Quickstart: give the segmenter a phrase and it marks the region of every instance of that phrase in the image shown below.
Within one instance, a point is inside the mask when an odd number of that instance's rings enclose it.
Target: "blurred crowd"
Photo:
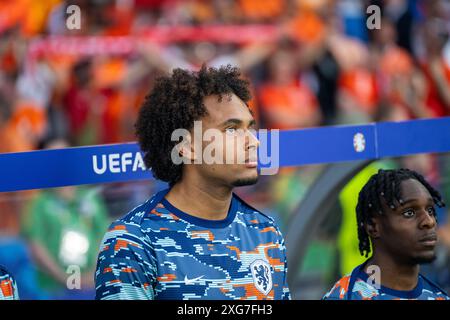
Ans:
[[[58,145],[71,146],[90,145],[134,141],[134,123],[140,106],[155,78],[178,67],[196,70],[204,63],[210,66],[230,64],[239,66],[252,85],[253,98],[250,104],[261,128],[293,129],[331,125],[441,117],[450,115],[450,1],[446,0],[200,0],[14,0],[0,0],[0,153],[27,151]],[[67,225],[71,225],[89,238],[92,246],[84,254],[96,247],[112,216],[122,214],[149,195],[158,185],[152,182],[145,185],[133,184],[120,191],[121,185],[92,192],[79,188],[0,195],[1,230],[9,230],[10,234],[21,233],[31,244],[31,256],[43,274],[35,277],[38,288],[52,287],[48,277],[61,286],[63,277],[64,235],[83,242],[79,234],[67,231]],[[320,169],[314,168],[289,168],[242,193],[250,200],[277,218],[283,227]],[[449,158],[422,155],[406,158],[400,163],[422,173],[439,188],[450,202]],[[132,48],[119,54],[106,45],[104,52],[92,54],[67,45],[66,39],[79,37],[96,41],[110,37],[123,37]],[[41,226],[41,230],[53,230],[55,238],[33,231],[49,212],[48,206],[62,206],[61,215],[52,226]],[[79,29],[67,28],[68,6],[76,4],[80,9],[81,24]],[[85,217],[77,217],[75,209],[87,202],[93,211]],[[50,37],[61,43],[59,50],[44,50]],[[446,227],[441,236],[450,249],[450,227]],[[380,9],[380,16],[373,16],[377,11],[365,12],[371,4]],[[91,257],[85,261],[87,275],[93,264]],[[110,199],[128,199],[116,207]],[[51,297],[66,297],[60,292],[49,291]],[[40,297],[30,286],[30,297]],[[23,211],[24,223],[16,220]],[[41,50],[33,51],[39,41]]]
[[[289,0],[224,0],[220,1],[188,0],[84,0],[72,1],[50,0],[40,1],[0,1],[0,107],[0,135],[6,143],[1,144],[1,153],[35,149],[43,138],[53,136],[66,138],[74,145],[113,143],[134,140],[133,126],[137,111],[156,76],[169,72],[175,67],[196,69],[203,63],[215,66],[230,63],[240,66],[253,85],[253,107],[262,127],[286,129],[335,124],[360,123],[383,120],[399,120],[445,116],[450,114],[450,44],[449,39],[450,3],[444,0],[335,1]],[[74,54],[72,47],[37,55],[29,54],[33,41],[50,36],[127,36],[135,40],[133,50],[123,55],[111,54],[107,49],[101,54]],[[218,26],[235,26],[234,32],[244,34],[249,26],[273,26],[270,30],[262,28],[255,41],[222,41],[220,34],[203,41],[201,36],[170,41],[152,41],[152,37],[138,38],[151,32],[152,27],[210,27]],[[70,15],[65,10],[74,3],[80,7],[81,29],[68,30],[66,22]],[[380,7],[379,29],[370,30],[372,16],[365,11],[372,3]]]

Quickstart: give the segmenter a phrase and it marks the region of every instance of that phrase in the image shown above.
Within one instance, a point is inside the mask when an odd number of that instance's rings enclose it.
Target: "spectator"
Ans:
[[[431,21],[427,22],[424,29],[427,52],[426,58],[422,63],[422,67],[425,73],[427,85],[426,105],[431,116],[436,117],[446,116],[450,115],[450,63],[448,58],[446,59],[444,55],[444,47],[449,44],[449,33],[445,23],[442,19],[434,18]]]
[[[83,299],[93,299],[93,277],[98,247],[102,237],[109,224],[104,202],[96,189],[83,187],[73,187],[69,186],[51,190],[43,190],[33,198],[23,216],[23,233],[29,242],[32,255],[38,267],[38,278],[40,287],[54,299],[68,299],[72,298]],[[69,276],[66,272],[68,267],[75,265],[81,269],[81,290],[68,290],[66,281]],[[44,145],[49,148],[63,148],[68,146],[68,142],[51,139]]]
[[[300,79],[300,72],[292,49],[284,49],[276,52],[269,60],[269,79],[262,85],[258,91],[259,99],[267,128],[272,129],[282,129],[305,128],[319,125],[321,120],[320,110],[315,96],[305,83]]]

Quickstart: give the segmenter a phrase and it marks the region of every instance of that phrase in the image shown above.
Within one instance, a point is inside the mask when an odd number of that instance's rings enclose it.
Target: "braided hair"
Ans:
[[[401,169],[387,170],[380,169],[377,174],[373,175],[360,191],[356,208],[358,237],[359,241],[359,250],[361,254],[367,258],[371,250],[369,236],[366,231],[365,226],[368,222],[370,224],[374,214],[383,214],[382,197],[385,203],[392,209],[396,209],[394,200],[401,204],[403,203],[400,193],[400,185],[403,180],[414,179],[420,182],[429,192],[435,204],[439,207],[445,206],[441,196],[438,191],[433,188],[424,178],[423,176],[416,172],[402,167]]]

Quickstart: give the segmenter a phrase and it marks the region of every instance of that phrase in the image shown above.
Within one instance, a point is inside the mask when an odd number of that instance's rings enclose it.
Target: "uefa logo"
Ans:
[[[364,135],[361,133],[357,133],[354,135],[353,142],[353,146],[355,151],[359,153],[364,151],[366,147],[366,141]]]

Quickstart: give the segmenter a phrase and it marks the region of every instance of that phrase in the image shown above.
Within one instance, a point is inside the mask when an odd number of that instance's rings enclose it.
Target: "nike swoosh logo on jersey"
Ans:
[[[196,282],[204,277],[204,275],[191,279],[188,279],[187,276],[185,276],[184,281],[186,285],[196,284],[194,283]]]

